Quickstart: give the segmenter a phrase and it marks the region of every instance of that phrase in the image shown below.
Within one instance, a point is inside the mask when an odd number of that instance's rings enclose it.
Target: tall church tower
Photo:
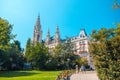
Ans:
[[[39,14],[35,25],[34,28],[33,40],[33,44],[36,44],[38,42],[42,42],[42,31],[40,21],[40,17]]]
[[[56,31],[54,38],[54,42],[56,43],[59,43],[60,41],[60,35],[58,26],[57,24]]]
[[[47,34],[45,44],[48,45],[50,44],[50,31],[49,28]]]

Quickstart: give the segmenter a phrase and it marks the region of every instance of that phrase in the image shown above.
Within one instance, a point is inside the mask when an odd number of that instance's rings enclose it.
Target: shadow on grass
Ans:
[[[39,74],[31,71],[1,71],[0,73],[0,77],[17,77],[26,76],[30,76],[35,74]]]

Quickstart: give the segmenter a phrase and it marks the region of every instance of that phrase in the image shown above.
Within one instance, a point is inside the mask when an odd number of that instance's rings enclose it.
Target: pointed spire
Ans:
[[[56,32],[59,32],[59,28],[57,24],[56,28]]]
[[[50,38],[50,31],[48,27],[47,38]]]
[[[34,27],[33,42],[33,44],[36,44],[36,42],[41,42],[42,40],[42,31],[40,21],[40,15],[38,13],[38,15],[35,26]]]
[[[84,26],[81,24],[82,29],[81,27],[79,35],[82,39],[82,37],[86,37],[87,35],[85,30],[85,26]]]
[[[48,27],[48,34],[50,34],[50,31]]]
[[[48,27],[48,30],[45,43],[48,45],[49,43],[50,45],[50,31]]]
[[[56,31],[54,39],[54,42],[60,42],[60,38],[59,29],[58,24],[56,27]]]
[[[41,29],[40,20],[40,15],[38,14],[37,20],[36,23],[35,27],[36,25],[36,29],[40,30]]]
[[[81,29],[79,34],[80,38],[84,38],[88,36],[87,35],[84,28],[82,29]]]

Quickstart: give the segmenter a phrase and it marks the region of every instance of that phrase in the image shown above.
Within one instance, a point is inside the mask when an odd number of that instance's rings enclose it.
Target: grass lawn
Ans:
[[[55,80],[57,76],[61,71],[0,71],[0,80]]]

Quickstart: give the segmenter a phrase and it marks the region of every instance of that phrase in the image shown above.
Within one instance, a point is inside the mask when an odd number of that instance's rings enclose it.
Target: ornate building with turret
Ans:
[[[88,64],[92,67],[90,68],[95,68],[93,67],[93,63],[90,56],[89,50],[89,46],[90,42],[89,38],[86,33],[85,30],[86,29],[81,29],[79,35],[74,37],[71,37],[70,39],[73,46],[73,48],[74,54],[79,55],[81,57],[86,57],[88,61]],[[56,29],[55,36],[53,37],[51,37],[49,28],[48,30],[45,41],[43,42],[45,42],[45,46],[49,48],[49,52],[52,53],[53,49],[60,43],[62,39],[60,38],[60,34],[58,25],[57,24]],[[40,16],[38,16],[34,29],[33,40],[33,44],[36,44],[36,42],[42,42],[42,30],[40,22]],[[68,40],[63,41],[65,42]]]
[[[53,37],[50,36],[50,30],[48,29],[47,35],[45,41],[45,46],[48,47],[50,52],[52,52],[53,49],[59,44],[61,40],[59,30],[59,28],[57,24],[56,29],[55,36]],[[42,30],[40,22],[40,18],[39,14],[36,22],[36,23],[34,27],[33,40],[33,45],[34,45],[38,42],[40,42],[41,44],[42,40]]]
[[[73,48],[74,54],[79,55],[81,57],[86,57],[88,61],[88,66],[89,64],[91,68],[94,68],[91,56],[90,57],[89,48],[90,40],[86,33],[85,29],[81,29],[79,35],[74,37],[69,38],[71,39],[71,43],[73,44]]]

